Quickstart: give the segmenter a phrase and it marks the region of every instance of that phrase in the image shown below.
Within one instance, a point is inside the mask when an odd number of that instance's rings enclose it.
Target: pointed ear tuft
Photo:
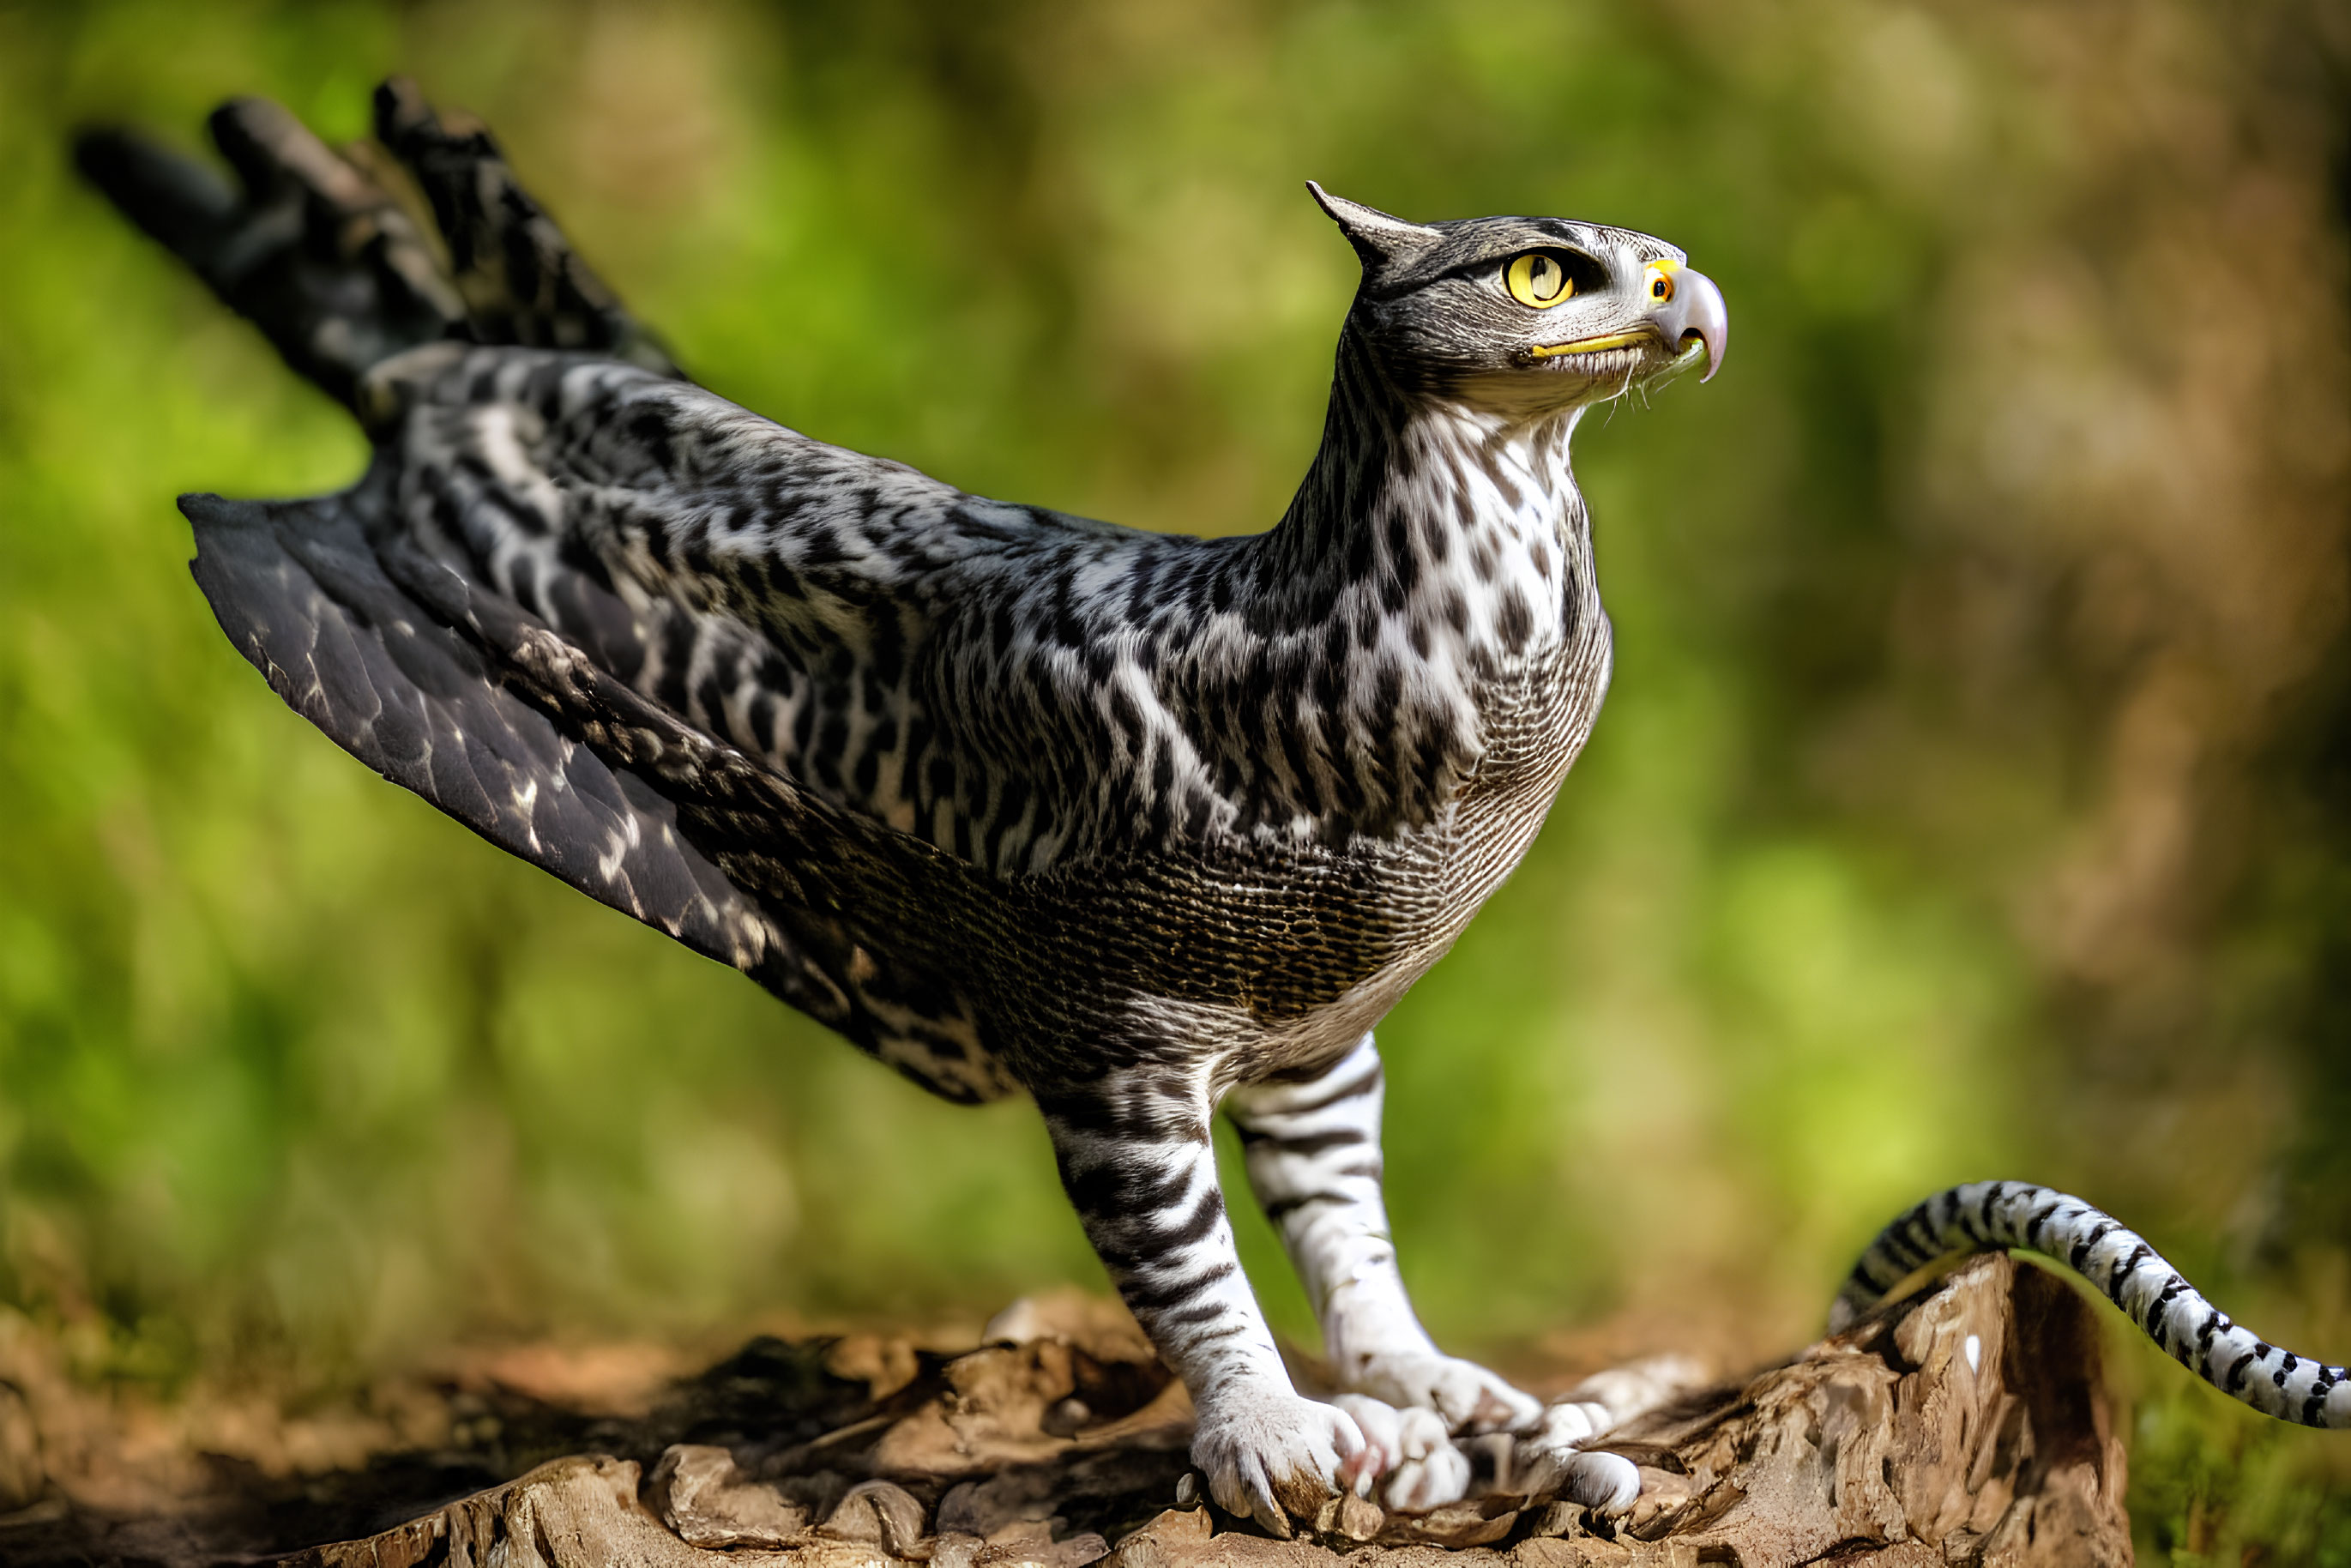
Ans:
[[[1438,242],[1443,236],[1435,229],[1402,220],[1371,207],[1328,193],[1318,183],[1310,180],[1307,186],[1317,203],[1344,234],[1365,267],[1416,252]]]

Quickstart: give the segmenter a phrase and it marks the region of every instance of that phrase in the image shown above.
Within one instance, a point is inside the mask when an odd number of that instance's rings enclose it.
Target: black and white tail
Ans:
[[[1830,1329],[1840,1332],[1910,1272],[1955,1253],[2018,1247],[2064,1260],[2144,1329],[2158,1345],[2218,1389],[2271,1416],[2316,1427],[2351,1428],[2351,1373],[2273,1345],[2252,1334],[2210,1303],[2143,1239],[2104,1212],[2074,1197],[2027,1183],[1995,1181],[1959,1186],[1926,1199],[1889,1225],[1864,1252],[1830,1310]]]

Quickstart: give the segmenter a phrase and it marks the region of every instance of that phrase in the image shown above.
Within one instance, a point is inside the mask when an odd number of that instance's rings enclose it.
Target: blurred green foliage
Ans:
[[[275,95],[333,138],[361,134],[371,82],[398,69],[495,125],[524,177],[700,380],[767,414],[978,490],[1164,529],[1252,530],[1277,517],[1311,450],[1353,266],[1301,180],[1417,217],[1552,211],[1641,227],[1682,244],[1730,299],[1737,340],[1724,376],[1588,422],[1577,443],[1619,653],[1610,706],[1528,864],[1389,1023],[1391,1207],[1408,1275],[1440,1338],[1501,1348],[1612,1313],[1758,1355],[1806,1336],[1849,1256],[1889,1214],[1937,1186],[1993,1173],[2058,1182],[2120,1211],[2275,1338],[2350,1357],[2351,1112],[2351,663],[2342,606],[2351,417],[2340,188],[2345,20],[2325,4],[1876,6],[1805,0],[1732,5],[1216,0],[1210,5],[272,4],[0,5],[0,1300],[100,1331],[99,1369],[158,1381],[259,1357],[322,1380],[480,1333],[694,1333],[770,1314],[967,1317],[1058,1280],[1099,1282],[1029,1110],[937,1104],[725,973],[489,850],[336,752],[280,706],[218,634],[188,578],[176,491],[297,496],[348,482],[364,457],[352,426],[68,174],[73,124],[131,118],[185,139],[224,95]],[[2142,1548],[2183,1561],[2351,1560],[2346,1440],[2262,1427],[2131,1349]],[[1253,1214],[1243,1247],[1280,1326],[1311,1339],[1302,1301]]]

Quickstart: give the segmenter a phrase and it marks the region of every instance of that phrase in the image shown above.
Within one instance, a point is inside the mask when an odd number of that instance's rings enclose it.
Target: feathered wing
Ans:
[[[583,261],[539,204],[522,188],[486,128],[466,117],[438,115],[406,78],[392,78],[379,87],[374,109],[378,138],[408,169],[433,209],[434,220],[448,248],[455,288],[463,302],[469,337],[475,340],[602,352],[667,376],[680,374],[667,351]]]
[[[708,956],[742,969],[777,995],[951,1099],[991,1099],[1013,1084],[982,1047],[970,1001],[911,945],[876,942],[869,926],[930,905],[969,870],[834,810],[646,697],[612,673],[643,673],[676,638],[675,616],[632,613],[593,560],[577,558],[518,602],[477,573],[450,570],[449,552],[429,553],[399,516],[400,455],[382,446],[366,481],[341,495],[290,503],[183,498],[199,546],[193,572],[230,639],[292,706],[359,758],[504,848]],[[448,239],[456,276],[444,277],[414,221],[371,174],[367,157],[333,152],[278,106],[252,99],[224,105],[210,127],[240,186],[132,131],[95,131],[76,146],[84,174],[270,337],[294,367],[341,400],[362,406],[372,368],[439,340],[593,350],[622,380],[674,378],[668,357],[580,262],[477,128],[444,126],[403,83],[378,92],[378,135],[410,166]],[[409,470],[406,480],[430,486],[447,477]]]
[[[705,955],[743,970],[773,993],[951,1099],[993,1099],[1013,1085],[979,1045],[968,1003],[924,967],[894,964],[851,911],[925,903],[931,882],[962,873],[910,841],[894,846],[869,825],[841,816],[740,754],[701,737],[611,676],[531,616],[368,525],[380,486],[373,480],[341,495],[287,504],[183,497],[199,549],[193,570],[231,641],[291,706],[353,755],[496,844]]]
[[[1465,737],[1395,721],[1396,694],[1368,681],[1353,698],[1307,683],[1339,667],[1322,640],[1243,626],[1234,606],[1263,593],[1270,563],[1247,542],[1156,536],[967,496],[908,467],[810,441],[695,388],[577,256],[480,128],[442,120],[403,83],[378,93],[377,135],[414,177],[448,246],[444,275],[417,223],[371,174],[381,155],[330,151],[275,104],[239,99],[214,116],[213,133],[242,180],[241,196],[204,168],[128,131],[95,131],[78,149],[92,180],[269,335],[296,367],[353,405],[396,472],[377,500],[384,521],[469,580],[516,601],[670,711],[794,779],[805,789],[1006,877],[1308,823],[1384,832],[1426,821],[1468,763]],[[1343,637],[1335,615],[1305,619]]]
[[[694,387],[611,362],[448,345],[392,361],[372,378],[387,453],[398,458],[390,505],[409,535],[463,573],[530,608],[643,694],[789,775],[839,808],[864,814],[1004,875],[1036,872],[1206,829],[1232,815],[1155,678],[1203,656],[1201,617],[1186,615],[1176,591],[1242,564],[1238,543],[1150,535],[969,496],[910,468],[810,440]],[[1129,584],[1159,587],[1138,611]]]
[[[351,402],[377,442],[368,478],[343,495],[295,503],[185,502],[200,544],[195,572],[230,638],[288,701],[345,748],[510,852],[726,964],[950,1098],[987,1099],[1012,1087],[987,1034],[991,955],[1036,947],[1053,910],[1118,896],[1136,854],[1183,838],[1245,855],[1246,817],[1298,820],[1294,784],[1317,760],[1291,747],[1258,772],[1250,738],[1303,698],[1295,660],[1225,658],[1238,575],[1253,569],[1242,543],[1153,536],[967,496],[903,465],[822,445],[688,383],[584,268],[478,132],[452,133],[396,88],[379,96],[380,135],[412,163],[450,235],[456,278],[413,279],[423,246],[382,189],[274,107],[246,100],[214,119],[246,186],[243,199],[189,162],[122,131],[86,138],[81,161],[112,196],[266,330],[296,366]],[[1248,990],[1232,973],[1150,947],[1121,958],[1234,1002]],[[1221,713],[1225,763],[1205,753],[1185,713]],[[1019,942],[987,936],[1015,906],[1029,910]],[[1359,956],[1332,962],[1331,986],[1358,978]],[[1329,915],[1352,955],[1360,915]]]
[[[79,170],[143,230],[183,259],[231,307],[257,324],[295,369],[348,403],[368,367],[407,348],[444,338],[602,352],[667,376],[678,371],[653,335],[624,310],[517,183],[488,132],[475,124],[445,125],[402,79],[380,87],[374,106],[379,140],[404,163],[432,207],[455,275],[445,274],[415,218],[372,172],[381,157],[361,146],[338,154],[274,101],[233,99],[209,117],[211,136],[239,181],[234,190],[211,169],[131,131],[106,127],[83,133],[74,147]]]
[[[203,495],[182,499],[199,547],[192,570],[230,639],[291,707],[387,779],[416,792],[500,846],[710,956],[765,979],[785,946],[780,931],[675,830],[674,805],[556,728],[553,719],[516,694],[482,648],[430,615],[392,580],[364,535],[358,497],[347,495],[298,502],[236,502]]]

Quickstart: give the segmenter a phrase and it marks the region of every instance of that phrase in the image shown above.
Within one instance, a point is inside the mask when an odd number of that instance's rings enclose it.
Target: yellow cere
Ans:
[[[1520,303],[1537,308],[1549,308],[1565,301],[1573,295],[1573,284],[1556,256],[1543,252],[1529,252],[1514,257],[1505,268],[1505,284],[1513,298]]]

